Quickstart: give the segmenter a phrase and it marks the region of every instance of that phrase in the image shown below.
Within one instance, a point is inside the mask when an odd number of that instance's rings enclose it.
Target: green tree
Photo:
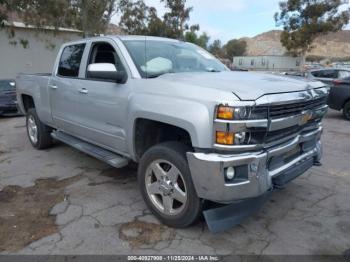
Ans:
[[[165,3],[165,7],[169,10],[164,14],[163,20],[165,25],[166,31],[166,36],[171,38],[180,39],[184,39],[184,32],[190,27],[187,23],[190,17],[190,14],[194,7],[186,7],[186,0],[160,0]]]
[[[246,41],[242,40],[233,39],[233,40],[228,41],[228,43],[224,46],[226,58],[232,60],[234,56],[241,56],[245,54],[246,52],[247,45]]]
[[[133,0],[120,0],[118,10],[122,15],[120,19],[119,25],[126,33],[130,34],[139,35],[143,35],[148,33],[149,10],[150,8],[145,4],[143,0],[131,1]]]
[[[280,2],[279,6],[280,8],[280,13],[275,13],[275,21],[278,26],[283,26],[283,31],[281,35],[281,42],[286,49],[295,55],[305,55],[306,52],[312,49],[312,44],[315,38],[330,32],[335,32],[341,30],[345,24],[349,23],[349,10],[341,11],[339,10],[340,6],[344,4],[344,1],[340,0],[289,0]]]
[[[200,29],[200,27],[197,23],[196,25],[192,25],[189,29],[184,32],[183,40],[187,42],[193,43],[202,47],[206,49],[208,48],[208,43],[210,38],[205,32],[200,35],[197,34],[197,33]]]
[[[208,43],[210,39],[209,35],[205,32],[203,32],[198,38],[197,43],[195,43],[205,49],[208,49]]]
[[[198,37],[196,33],[199,29],[199,25],[194,25],[190,27],[187,23],[192,7],[186,9],[186,0],[159,0],[164,3],[167,10],[162,18],[157,16],[157,11],[154,7],[150,7],[145,4],[144,0],[120,0],[119,3],[118,11],[121,15],[119,25],[123,30],[129,34],[159,36],[180,39],[186,39],[190,42],[196,43],[202,46],[206,46],[209,39],[207,35],[203,34]]]
[[[38,0],[34,1],[30,0],[13,0],[9,1],[1,0],[2,5],[1,9],[3,13],[16,12],[25,23],[29,25],[34,25],[39,30],[49,26],[51,26],[57,29],[60,27],[68,27],[82,30],[84,35],[88,36],[98,33],[103,33],[107,27],[113,14],[116,4],[116,0]]]
[[[73,14],[76,21],[73,21],[73,26],[75,23],[77,28],[83,31],[84,36],[92,36],[96,34],[105,33],[116,7],[116,0],[77,0],[73,1],[69,1],[73,4]]]
[[[156,9],[154,7],[150,7],[149,10],[148,21],[148,25],[147,34],[151,36],[158,36],[162,37],[166,36],[166,28],[164,23],[161,18],[158,17]]]
[[[0,28],[4,26],[4,22],[5,22],[7,18],[7,14],[4,6],[5,4],[5,0],[0,0]]]
[[[217,39],[216,40],[215,39],[211,45],[210,45],[208,49],[210,53],[211,52],[214,55],[219,58],[224,58],[225,56],[224,50],[222,46],[221,40]]]
[[[200,29],[199,25],[194,25],[190,27],[190,30],[186,31],[184,34],[184,40],[187,42],[189,42],[197,45],[200,46],[205,49],[208,49],[208,43],[210,39],[210,37],[204,32],[200,35],[197,34],[197,31],[201,30]]]
[[[126,33],[136,35],[164,36],[166,36],[166,29],[164,21],[157,16],[157,10],[153,7],[147,6],[143,0],[139,0],[135,1],[131,0],[120,0],[118,10],[121,14],[119,25]]]

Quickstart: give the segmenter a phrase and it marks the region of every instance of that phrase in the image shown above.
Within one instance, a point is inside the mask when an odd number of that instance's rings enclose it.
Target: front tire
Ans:
[[[348,101],[344,106],[343,110],[343,114],[346,119],[349,120],[350,120],[350,101]]]
[[[149,149],[143,156],[140,162],[138,173],[138,179],[141,192],[146,204],[153,213],[162,223],[171,227],[182,228],[192,225],[198,218],[201,213],[202,208],[202,204],[196,193],[192,180],[187,160],[186,153],[191,150],[187,146],[177,142],[169,142],[157,145]]]
[[[32,108],[28,110],[26,117],[26,125],[28,138],[34,148],[39,149],[45,149],[49,147],[53,144],[53,139],[52,141],[51,133],[52,129],[41,122],[34,108]]]

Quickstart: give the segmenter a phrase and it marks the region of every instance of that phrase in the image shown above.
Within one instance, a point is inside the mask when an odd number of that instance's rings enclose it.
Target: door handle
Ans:
[[[57,89],[59,87],[56,85],[50,85],[48,86],[52,89]]]
[[[79,93],[84,94],[88,94],[88,90],[84,88],[82,88],[78,90]]]

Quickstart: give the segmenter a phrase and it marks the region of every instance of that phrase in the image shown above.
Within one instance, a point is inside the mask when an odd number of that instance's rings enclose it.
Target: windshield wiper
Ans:
[[[146,78],[156,78],[163,75],[171,73],[174,73],[171,71],[168,72],[156,73],[151,74],[153,73],[148,73],[146,74]]]
[[[162,73],[160,74],[147,74],[146,78],[156,78],[166,73]]]
[[[222,71],[212,68],[207,68],[206,71],[209,72],[220,72]]]

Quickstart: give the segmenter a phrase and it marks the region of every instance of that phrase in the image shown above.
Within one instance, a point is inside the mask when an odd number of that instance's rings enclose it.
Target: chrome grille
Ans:
[[[269,107],[269,113],[270,119],[274,119],[288,117],[302,114],[303,111],[310,110],[315,110],[327,104],[327,97],[323,97],[309,101],[301,102],[291,104],[279,105],[274,105]],[[318,118],[314,118],[314,119],[305,124],[301,126],[297,125],[298,126],[292,126],[287,128],[274,131],[267,132],[264,142],[267,144],[282,140],[285,138],[296,136],[305,129],[309,127],[310,131],[318,128],[318,125],[322,119]]]
[[[282,139],[293,135],[297,135],[300,130],[301,132],[301,127],[297,126],[294,126],[294,127],[283,129],[281,129],[276,131],[272,131],[267,133],[265,139],[265,143],[268,144]]]
[[[269,117],[273,119],[286,117],[301,114],[303,111],[308,110],[312,110],[320,107],[327,104],[327,97],[321,97],[323,98],[313,99],[315,100],[301,102],[290,104],[278,105],[270,106],[269,109]]]

